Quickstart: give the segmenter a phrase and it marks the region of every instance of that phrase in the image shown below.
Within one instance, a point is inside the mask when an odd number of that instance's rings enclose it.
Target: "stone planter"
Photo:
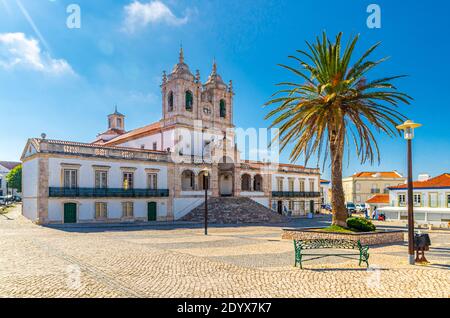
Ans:
[[[326,232],[320,231],[320,228],[299,229],[293,228],[283,228],[282,239],[297,240],[320,239],[342,239],[356,241],[360,241],[364,245],[376,245],[383,244],[400,243],[404,241],[404,231],[388,231],[378,230],[374,232],[343,233],[333,232]]]

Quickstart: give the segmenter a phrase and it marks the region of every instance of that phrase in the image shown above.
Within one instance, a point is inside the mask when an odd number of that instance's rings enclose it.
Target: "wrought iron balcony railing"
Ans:
[[[320,192],[304,191],[272,191],[272,197],[303,197],[307,198],[314,197],[320,197]]]
[[[169,197],[169,189],[133,189],[111,188],[75,188],[53,187],[49,187],[49,197],[80,197],[84,198],[99,197],[112,197],[135,198],[158,197]]]

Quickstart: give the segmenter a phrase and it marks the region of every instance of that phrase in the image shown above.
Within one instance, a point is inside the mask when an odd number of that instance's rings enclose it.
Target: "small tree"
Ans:
[[[22,192],[22,165],[18,165],[10,171],[6,177],[6,179],[8,187],[15,189],[19,192]]]

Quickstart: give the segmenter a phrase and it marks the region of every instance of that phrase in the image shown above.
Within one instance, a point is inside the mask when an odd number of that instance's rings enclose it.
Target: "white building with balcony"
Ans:
[[[450,221],[450,173],[445,173],[432,178],[427,175],[420,175],[418,181],[413,182],[413,194],[414,216],[414,221],[421,224],[434,224],[438,225],[443,224],[448,225]],[[407,221],[408,212],[407,211],[407,183],[402,185],[394,186],[389,188],[389,206],[377,209],[386,215],[386,220],[402,220]]]

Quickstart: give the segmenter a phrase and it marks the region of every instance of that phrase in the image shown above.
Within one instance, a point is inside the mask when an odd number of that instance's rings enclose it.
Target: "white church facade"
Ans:
[[[320,210],[320,172],[318,168],[307,168],[299,165],[285,164],[270,161],[242,160],[240,151],[236,147],[233,119],[233,83],[224,84],[215,64],[205,84],[201,82],[199,72],[193,75],[185,61],[182,49],[178,61],[169,75],[163,74],[161,87],[162,99],[162,120],[130,131],[125,130],[125,116],[117,111],[108,116],[108,129],[90,143],[55,140],[45,138],[29,138],[22,155],[23,169],[23,215],[39,224],[58,223],[124,222],[172,221],[181,219],[204,202],[205,186],[209,197],[245,197],[280,214],[303,215]]]

